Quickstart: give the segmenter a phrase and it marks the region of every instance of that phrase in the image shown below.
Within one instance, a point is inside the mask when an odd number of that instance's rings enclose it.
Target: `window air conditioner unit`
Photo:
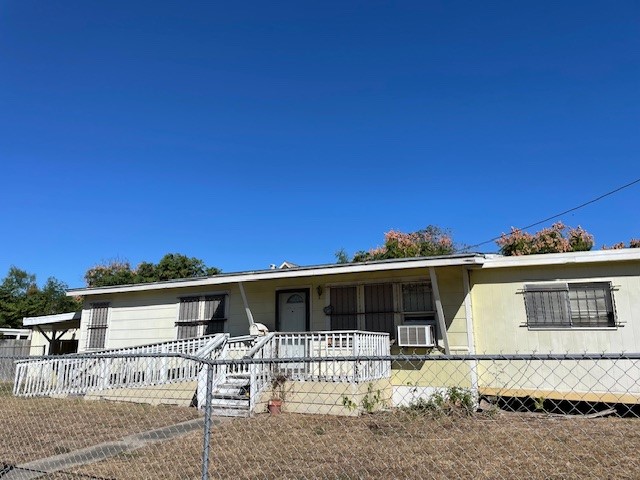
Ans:
[[[415,347],[431,347],[435,346],[433,327],[432,325],[405,325],[401,326],[398,326],[398,346]]]

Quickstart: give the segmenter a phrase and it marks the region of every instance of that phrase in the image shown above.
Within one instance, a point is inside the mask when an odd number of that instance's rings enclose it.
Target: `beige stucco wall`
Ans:
[[[94,302],[110,302],[106,348],[118,348],[172,340],[176,339],[177,331],[175,324],[178,315],[179,297],[203,294],[225,293],[229,295],[228,318],[225,328],[232,336],[248,334],[248,323],[238,284],[234,283],[220,286],[179,288],[152,291],[86,296],[82,317],[79,350],[85,350],[87,343],[87,325],[90,313],[90,304]],[[264,324],[273,332],[276,326],[276,291],[297,288],[310,288],[310,331],[329,330],[331,319],[322,311],[328,303],[330,285],[359,284],[370,282],[429,281],[429,272],[425,269],[409,269],[400,271],[375,272],[355,274],[245,282],[244,286],[248,302],[255,321]],[[452,352],[466,352],[466,328],[463,299],[462,268],[436,268]],[[322,287],[322,293],[318,296],[318,287]]]
[[[637,263],[611,263],[607,264],[591,264],[538,267],[485,269],[471,271],[474,331],[477,353],[567,353],[636,352],[640,351],[640,268]],[[621,327],[596,329],[529,330],[526,326],[526,314],[522,291],[525,284],[533,282],[550,282],[554,281],[578,282],[599,281],[611,282],[617,317]]]
[[[356,416],[364,412],[363,401],[367,396],[372,411],[377,411],[391,406],[391,399],[392,391],[390,382],[385,379],[358,384],[327,382],[316,381],[312,382],[290,381],[285,386],[287,392],[285,400],[282,406],[282,411],[286,413],[313,414],[348,416]],[[255,413],[263,413],[267,411],[268,400],[273,396],[271,390],[267,389],[256,404]],[[379,401],[374,401],[375,397]]]

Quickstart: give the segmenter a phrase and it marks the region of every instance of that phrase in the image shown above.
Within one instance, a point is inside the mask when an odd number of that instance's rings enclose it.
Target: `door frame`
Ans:
[[[275,330],[280,332],[280,294],[295,293],[304,293],[305,297],[305,331],[310,331],[310,288],[296,288],[292,289],[288,289],[276,290],[275,295],[275,310],[276,314],[275,325]]]

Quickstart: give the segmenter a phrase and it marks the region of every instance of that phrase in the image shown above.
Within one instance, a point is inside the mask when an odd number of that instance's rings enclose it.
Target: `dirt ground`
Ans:
[[[352,418],[287,414],[273,417],[262,415],[252,419],[238,419],[216,428],[211,435],[211,478],[252,479],[256,478],[275,479],[325,478],[338,479],[364,478],[513,479],[531,478],[538,479],[640,479],[640,460],[637,454],[640,443],[640,420],[613,418],[581,419],[576,418],[564,419],[513,413],[450,417],[418,416],[400,412],[369,415]],[[141,479],[146,478],[200,478],[201,433],[193,433],[188,436],[78,469],[77,472],[111,478]]]
[[[272,416],[264,414],[248,419],[234,419],[212,429],[210,459],[210,478],[269,479],[329,478],[334,479],[366,478],[519,479],[581,479],[585,478],[640,479],[640,419],[552,417],[541,414],[511,413],[435,415],[393,411],[355,417],[342,417],[287,414]],[[16,464],[71,451],[128,435],[200,417],[200,413],[194,408],[146,405],[77,399],[22,399],[0,394],[0,463]],[[85,476],[114,479],[179,478],[200,478],[203,434],[197,431],[179,438],[148,446],[95,463],[43,478],[81,478]]]
[[[68,452],[100,443],[105,441],[116,440],[128,435],[201,417],[199,411],[193,408],[98,401],[88,401],[78,398],[53,399],[49,398],[18,398],[7,395],[0,395],[0,463],[17,464]]]

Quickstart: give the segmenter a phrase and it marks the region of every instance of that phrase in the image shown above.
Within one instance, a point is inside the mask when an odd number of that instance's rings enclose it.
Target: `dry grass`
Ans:
[[[97,401],[69,398],[62,399],[40,398],[17,398],[0,394],[0,462],[17,464],[72,451],[107,441],[120,439],[125,436],[164,426],[171,425],[201,416],[197,410],[192,408]]]
[[[211,477],[242,479],[267,478],[324,478],[339,479],[422,478],[517,479],[526,478],[559,479],[607,478],[628,479],[640,478],[640,465],[636,450],[640,445],[640,420],[612,418],[584,419],[561,419],[513,414],[451,418],[445,417],[418,416],[397,412],[351,418],[286,414],[275,417],[264,415],[251,419],[237,419],[214,429],[211,439]],[[141,479],[146,478],[199,478],[202,436],[199,432],[81,468],[78,472],[113,478]]]
[[[285,414],[278,416],[260,415],[251,419],[234,419],[213,429],[211,437],[211,477],[242,479],[267,478],[329,478],[333,479],[374,478],[564,479],[593,478],[630,479],[640,478],[640,462],[637,451],[640,446],[640,420],[615,418],[560,418],[512,413],[466,416],[429,416],[397,411],[357,417],[339,417]],[[19,463],[70,451],[199,417],[198,411],[190,408],[69,399],[20,399],[0,394],[0,462]],[[197,431],[179,438],[149,446],[96,463],[74,468],[75,473],[105,478],[131,479],[162,478],[200,478],[202,433]],[[66,478],[63,472],[43,478]]]

